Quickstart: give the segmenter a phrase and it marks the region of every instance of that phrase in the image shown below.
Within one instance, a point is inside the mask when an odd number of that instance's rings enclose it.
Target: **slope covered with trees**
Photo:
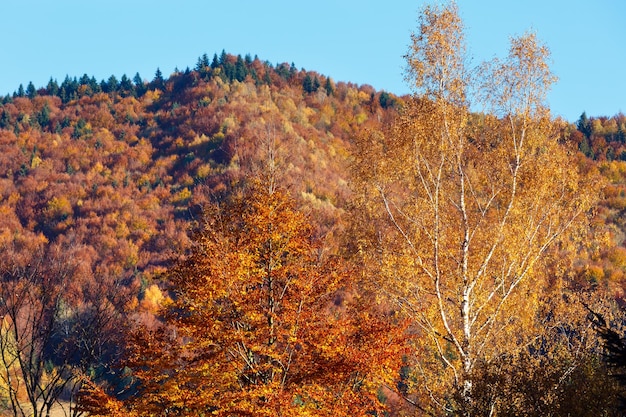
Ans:
[[[65,79],[60,86],[53,79],[45,88],[35,89],[32,84],[3,99],[0,108],[1,247],[3,287],[2,316],[8,317],[2,340],[3,352],[14,352],[3,361],[2,399],[18,414],[29,399],[42,415],[60,394],[71,401],[86,377],[98,379],[115,361],[126,333],[132,333],[135,323],[152,326],[168,281],[160,279],[177,258],[193,253],[189,235],[200,225],[206,208],[227,198],[249,178],[258,177],[271,160],[273,181],[294,196],[296,205],[315,221],[310,232],[319,258],[337,252],[340,219],[350,197],[348,162],[352,138],[361,130],[389,119],[401,102],[390,94],[377,92],[370,87],[334,82],[329,78],[285,64],[277,65],[223,53],[211,62],[202,55],[194,70],[178,71],[165,79],[159,70],[151,82],[123,76],[119,83],[114,76],[99,83],[87,76]],[[52,297],[46,305],[35,305],[41,312],[36,318],[21,319],[35,304],[16,299],[18,287]],[[51,386],[23,384],[21,371],[34,373]],[[17,364],[34,354],[39,362],[34,371]],[[28,331],[46,323],[46,334],[40,336]],[[88,350],[79,352],[66,347],[72,343]],[[72,336],[57,347],[56,340]],[[54,372],[45,367],[45,362],[54,366]],[[59,268],[68,271],[57,277]]]
[[[138,74],[99,81],[87,75],[37,87],[30,83],[0,100],[0,405],[11,415],[44,415],[60,402],[74,415],[318,415],[615,415],[619,388],[602,359],[602,348],[587,317],[590,308],[617,326],[621,321],[612,301],[622,301],[626,280],[623,212],[626,199],[625,116],[581,118],[576,124],[551,119],[542,97],[554,80],[547,65],[549,52],[532,34],[512,39],[509,57],[481,67],[483,78],[469,78],[461,21],[455,4],[425,8],[406,60],[416,95],[403,97],[344,82],[288,64],[274,65],[249,56],[201,55],[194,68],[164,76],[159,69],[149,82]],[[471,99],[487,100],[489,112],[480,115],[469,111]]]

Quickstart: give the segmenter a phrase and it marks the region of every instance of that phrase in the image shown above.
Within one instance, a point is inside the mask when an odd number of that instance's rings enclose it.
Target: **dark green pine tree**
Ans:
[[[253,68],[249,70],[249,73],[251,77],[254,81],[257,86],[261,85],[261,81],[260,80],[257,72],[255,68]]]
[[[271,70],[272,69],[267,66],[266,65],[264,74],[263,79],[264,84],[268,85],[272,85],[272,81],[270,73]]]
[[[285,63],[282,63],[276,66],[275,72],[282,78],[286,80],[290,77],[290,72],[289,65]]]
[[[238,54],[237,59],[234,68],[234,79],[235,79],[240,82],[244,81],[248,73],[248,71],[243,59],[240,54],[239,56]]]
[[[219,60],[219,64],[221,65],[224,65],[228,60],[228,56],[224,49],[223,49],[220,56]]]
[[[146,87],[144,82],[142,78],[138,72],[137,72],[133,78],[133,82],[135,86],[136,95],[139,97],[144,95],[146,91]]]
[[[153,78],[152,84],[155,88],[159,89],[163,89],[165,84],[165,80],[164,79],[161,71],[160,68],[157,68],[154,79]]]
[[[90,86],[90,77],[85,73],[78,81],[80,85],[83,85]]]
[[[387,108],[391,107],[395,105],[395,99],[388,93],[384,91],[380,94],[379,98],[379,102],[382,108]]]
[[[3,109],[1,114],[0,115],[0,129],[8,129],[12,124],[11,118],[10,115],[6,109]]]
[[[327,77],[326,79],[325,86],[326,87],[324,87],[328,96],[331,96],[334,92],[334,88],[331,81],[330,77]]]
[[[78,80],[78,82],[80,86],[84,86],[85,90],[81,89],[81,91],[85,91],[86,94],[89,95],[93,94],[101,90],[100,85],[99,85],[96,80],[96,88],[92,85],[92,81],[90,77],[86,74],[82,74],[84,75]]]
[[[211,68],[214,69],[218,68],[220,64],[218,58],[217,54],[215,53],[212,60],[211,64]]]
[[[89,84],[92,92],[97,93],[102,92],[100,85],[94,75],[90,78],[90,82]]]
[[[313,92],[313,80],[311,76],[307,73],[304,78],[302,86],[305,93],[309,93]]]
[[[136,96],[136,92],[134,86],[134,85],[130,79],[125,75],[127,74],[123,74],[121,79],[120,82],[119,88],[123,95],[128,97],[129,96],[135,97]]]
[[[16,93],[14,93],[14,97],[24,97],[26,94],[24,88],[22,84],[20,84]]]
[[[114,75],[111,75],[108,80],[108,84],[110,91],[117,92],[119,89],[120,85],[117,79]]]
[[[580,117],[577,123],[577,129],[582,133],[586,136],[584,137],[590,138],[592,133],[592,126],[591,122],[587,117],[586,112],[583,112]]]
[[[106,93],[114,93],[118,91],[119,89],[119,83],[117,79],[114,75],[111,75],[107,81],[103,81],[101,84],[102,90]]]
[[[26,91],[26,93],[29,98],[32,99],[37,95],[37,91],[34,85],[31,80],[31,82],[29,82]]]
[[[198,61],[196,65],[196,71],[200,72],[204,70],[205,68],[210,67],[209,59],[207,54],[205,53],[200,57],[199,56]]]
[[[618,126],[618,130],[616,136],[616,140],[621,143],[623,144],[626,143],[626,133],[621,123],[619,123]]]
[[[208,55],[205,52],[200,58],[199,56],[195,69],[197,71],[201,78],[205,79],[210,76],[211,65],[209,61]]]
[[[609,145],[606,151],[606,152],[605,156],[608,161],[613,161],[615,158],[615,151],[613,147],[614,146]]]
[[[59,92],[59,86],[57,81],[52,78],[51,77],[46,87],[47,94],[50,95],[54,96],[58,96]]]
[[[50,111],[47,101],[42,108],[37,114],[36,119],[37,117],[37,122],[42,129],[46,128],[50,122]]]
[[[69,100],[67,91],[65,87],[61,86],[59,90],[58,96],[64,104],[68,102]]]

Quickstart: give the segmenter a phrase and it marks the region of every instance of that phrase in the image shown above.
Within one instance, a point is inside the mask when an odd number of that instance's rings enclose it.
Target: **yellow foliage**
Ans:
[[[36,168],[42,163],[42,159],[38,156],[34,156],[31,161],[31,168]]]
[[[227,117],[222,121],[221,128],[223,132],[227,133],[233,129],[237,126],[238,122],[235,116],[231,115]]]
[[[587,269],[586,273],[586,277],[588,281],[595,282],[599,282],[603,280],[605,276],[604,270],[601,266],[597,265],[590,265]]]
[[[192,196],[192,192],[188,189],[190,188],[185,187],[177,193],[171,199],[172,203],[184,203],[188,201]]]
[[[586,215],[597,200],[594,177],[581,172],[568,151],[555,140],[558,125],[553,123],[543,104],[547,89],[555,79],[548,66],[549,51],[531,34],[512,39],[508,57],[480,67],[482,79],[469,79],[462,23],[455,3],[442,6],[426,6],[422,11],[418,33],[414,33],[408,55],[408,76],[416,93],[398,119],[384,131],[371,131],[357,142],[354,171],[358,202],[352,214],[362,234],[357,244],[371,280],[423,337],[416,338],[414,356],[417,382],[414,394],[437,399],[431,403],[433,416],[444,411],[438,407],[448,401],[452,390],[459,394],[461,408],[471,403],[472,372],[479,363],[501,356],[515,354],[543,330],[537,319],[546,307],[544,294],[551,275],[568,268],[587,227]],[[495,112],[478,120],[471,114],[468,92],[477,87],[488,91],[489,107]],[[602,268],[591,267],[588,273],[598,279],[605,277]]]
[[[624,178],[626,178],[626,161],[616,160],[611,161],[604,161],[599,164],[598,168],[603,176],[607,178],[611,183],[616,184],[621,184],[624,182]]]
[[[213,169],[210,163],[208,163],[199,166],[196,171],[196,174],[197,178],[202,179],[207,178],[213,171]]]
[[[135,267],[138,261],[139,257],[139,249],[136,244],[132,242],[128,242],[128,244],[124,266],[125,268],[130,269]]]
[[[295,130],[294,130],[293,126],[290,121],[286,120],[282,123],[282,128],[284,133],[287,134],[295,134]]]
[[[21,197],[19,193],[17,192],[12,192],[9,196],[7,200],[7,203],[9,206],[13,206],[19,201]]]
[[[144,96],[144,102],[147,106],[158,100],[161,96],[161,91],[155,89],[155,90],[148,90]]]
[[[361,112],[357,114],[355,119],[356,123],[360,125],[366,121],[368,117],[366,113],[365,112]]]
[[[192,140],[191,145],[197,146],[198,145],[209,142],[210,139],[211,138],[207,137],[204,133],[199,136],[195,136],[193,142]]]
[[[620,246],[618,247],[614,247],[609,250],[608,258],[613,265],[618,268],[622,268],[622,269],[626,268],[626,248]]]
[[[180,185],[187,187],[192,187],[194,183],[194,179],[187,173],[185,173],[180,179],[179,181]],[[189,192],[190,193],[188,189],[185,193]]]
[[[364,102],[366,102],[370,100],[370,94],[364,91],[359,91],[358,96],[357,96],[359,101]]]
[[[94,172],[98,173],[102,173],[104,169],[104,168],[103,164],[99,161],[97,161],[94,165],[92,169]]]
[[[154,313],[157,313],[161,305],[165,298],[160,288],[155,284],[153,284],[148,287],[145,290],[143,298],[140,304],[141,309]]]
[[[73,212],[71,204],[67,198],[63,196],[59,197],[54,197],[48,201],[47,206],[47,211],[49,215],[53,217],[66,216],[70,215]]]
[[[130,234],[130,230],[125,222],[118,222],[116,227],[115,229],[116,237],[119,238],[126,238]]]

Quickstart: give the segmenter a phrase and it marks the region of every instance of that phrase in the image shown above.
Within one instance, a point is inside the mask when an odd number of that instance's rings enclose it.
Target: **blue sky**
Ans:
[[[292,62],[299,68],[318,71],[336,80],[365,84],[397,94],[409,93],[409,89],[403,78],[404,55],[423,0],[360,1],[322,0],[303,2],[280,0],[179,0],[175,1],[145,0],[0,0],[0,95],[11,93],[22,83],[25,87],[30,80],[38,87],[46,85],[51,76],[60,82],[67,76],[93,75],[99,80],[125,74],[132,78],[136,72],[150,80],[158,66],[166,76],[176,68],[193,67],[200,55],[225,52],[244,55],[248,53],[273,63]],[[626,111],[626,2],[622,0],[540,0],[511,1],[493,0],[457,0],[461,15],[465,22],[468,47],[476,63],[506,54],[509,37],[533,29],[552,51],[553,70],[560,79],[548,97],[553,113],[574,122],[584,110],[590,116],[612,115]]]

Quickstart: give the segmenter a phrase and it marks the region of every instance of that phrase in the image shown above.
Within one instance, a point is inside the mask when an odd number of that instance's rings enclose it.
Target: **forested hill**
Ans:
[[[218,57],[200,56],[194,68],[164,76],[158,69],[150,82],[138,75],[97,81],[93,76],[67,77],[61,83],[51,79],[45,87],[37,88],[31,83],[0,99],[0,244],[25,255],[41,244],[71,245],[81,259],[83,274],[100,281],[140,284],[138,296],[169,264],[189,247],[189,234],[208,200],[224,198],[240,180],[258,175],[270,159],[277,164],[280,180],[313,218],[318,236],[325,236],[329,249],[337,245],[332,233],[343,227],[341,216],[351,195],[348,184],[351,143],[364,129],[378,130],[393,119],[406,100],[365,85],[359,86],[284,63],[274,65],[256,58],[229,55],[224,52]],[[588,117],[584,112],[576,123],[563,126],[563,140],[576,145],[589,163],[609,180],[595,223],[603,228],[608,240],[606,245],[586,255],[578,275],[585,281],[605,283],[613,294],[622,298],[625,283],[626,251],[623,246],[626,226],[621,218],[626,202],[626,118],[622,113],[611,117]]]
[[[86,271],[93,271],[94,279],[131,280],[144,283],[163,270],[170,258],[187,248],[190,222],[198,219],[202,206],[210,199],[228,191],[239,179],[254,173],[272,156],[281,174],[280,179],[314,214],[320,235],[332,232],[349,195],[347,163],[351,139],[367,126],[377,126],[392,115],[401,101],[388,93],[333,80],[327,76],[296,69],[293,64],[272,65],[257,59],[223,54],[210,61],[206,55],[200,57],[194,70],[178,71],[165,78],[158,69],[153,80],[144,83],[139,75],[97,82],[93,77],[66,78],[60,85],[52,79],[45,88],[37,89],[31,84],[4,98],[0,110],[1,243],[49,241],[68,239],[79,245]]]
[[[60,84],[52,78],[45,87],[37,88],[30,82],[0,100],[1,243],[23,242],[25,252],[43,240],[47,243],[68,240],[81,247],[80,256],[92,279],[142,283],[142,289],[167,267],[169,261],[189,247],[188,235],[207,201],[227,195],[239,180],[257,175],[269,158],[275,159],[281,181],[312,215],[319,235],[326,235],[343,226],[339,218],[349,198],[348,171],[351,142],[365,129],[376,130],[392,121],[404,99],[366,85],[359,86],[284,63],[276,65],[253,58],[223,54],[199,57],[193,70],[177,71],[165,78],[159,69],[149,82],[138,74],[98,81],[92,76],[66,77]],[[610,181],[598,218],[608,227],[611,243],[590,259],[580,271],[589,280],[607,282],[619,297],[622,293],[626,251],[622,246],[625,226],[621,219],[626,184],[626,117],[621,114],[611,117],[589,117],[583,113],[577,123],[564,127],[563,138],[575,145]],[[337,244],[328,238],[329,247]]]
[[[511,126],[493,115],[472,114],[455,101],[449,103],[402,97],[295,67],[225,54],[200,57],[194,68],[164,76],[159,69],[149,82],[138,75],[98,81],[87,75],[38,88],[31,83],[0,100],[0,269],[2,277],[0,336],[0,407],[25,416],[21,401],[45,408],[58,402],[76,405],[77,393],[92,415],[122,415],[112,411],[140,407],[150,416],[172,410],[179,415],[210,413],[256,415],[258,406],[271,410],[296,409],[307,415],[382,415],[385,408],[402,415],[405,406],[414,412],[431,398],[449,416],[448,403],[480,407],[487,404],[524,409],[587,409],[589,399],[614,403],[617,392],[590,332],[585,301],[623,299],[626,286],[626,117],[582,117],[575,125],[537,117],[527,153],[504,144]],[[592,218],[593,223],[546,251],[563,210],[575,213],[569,221]],[[472,238],[479,247],[476,274],[486,286],[467,281],[468,249]],[[546,231],[546,243],[538,246],[545,262],[512,249],[530,247],[538,230]],[[493,354],[473,358],[469,342],[483,330],[484,340],[475,343],[476,353],[494,345]],[[490,316],[472,334],[469,307]],[[466,286],[466,291],[439,281],[446,274]],[[460,137],[450,136],[441,120],[457,125]],[[533,309],[506,301],[519,288],[518,298]],[[602,203],[588,212],[597,195],[595,186],[604,193]],[[452,328],[461,329],[467,345],[455,337]],[[501,330],[493,323],[507,309]],[[508,401],[512,392],[530,402]],[[483,231],[470,237],[470,223]],[[467,321],[446,319],[460,312]],[[484,299],[467,303],[472,292]],[[444,320],[443,333],[433,323]],[[529,157],[530,170],[519,160]],[[521,41],[533,47],[533,36]],[[465,206],[466,194],[476,205]]]
[[[576,123],[567,126],[563,132],[563,138],[575,146],[585,157],[586,165],[598,170],[607,183],[598,185],[604,193],[597,209],[594,223],[599,229],[594,237],[603,243],[586,253],[586,262],[580,265],[585,282],[609,289],[610,293],[620,299],[625,298],[626,280],[626,223],[624,217],[626,206],[626,115],[619,113],[610,117],[605,116],[589,117],[584,111]]]
[[[45,87],[37,88],[30,82],[0,100],[0,120],[1,242],[53,242],[71,237],[72,244],[80,243],[85,270],[106,279],[142,282],[142,289],[188,246],[188,233],[208,199],[222,197],[237,181],[255,174],[274,152],[282,181],[311,213],[321,236],[341,227],[340,216],[349,197],[348,168],[351,141],[364,129],[377,129],[391,121],[404,100],[366,85],[359,86],[287,64],[274,65],[256,58],[223,54],[199,57],[193,70],[176,71],[167,78],[158,69],[150,82],[138,75],[97,81],[93,76],[67,77],[60,84],[52,78]],[[578,121],[562,130],[564,139],[575,144],[610,181],[599,217],[609,226],[612,243],[580,271],[592,280],[608,278],[617,294],[621,295],[625,264],[622,245],[625,226],[620,219],[626,186],[626,117],[621,114],[611,117],[589,117],[584,113]]]

